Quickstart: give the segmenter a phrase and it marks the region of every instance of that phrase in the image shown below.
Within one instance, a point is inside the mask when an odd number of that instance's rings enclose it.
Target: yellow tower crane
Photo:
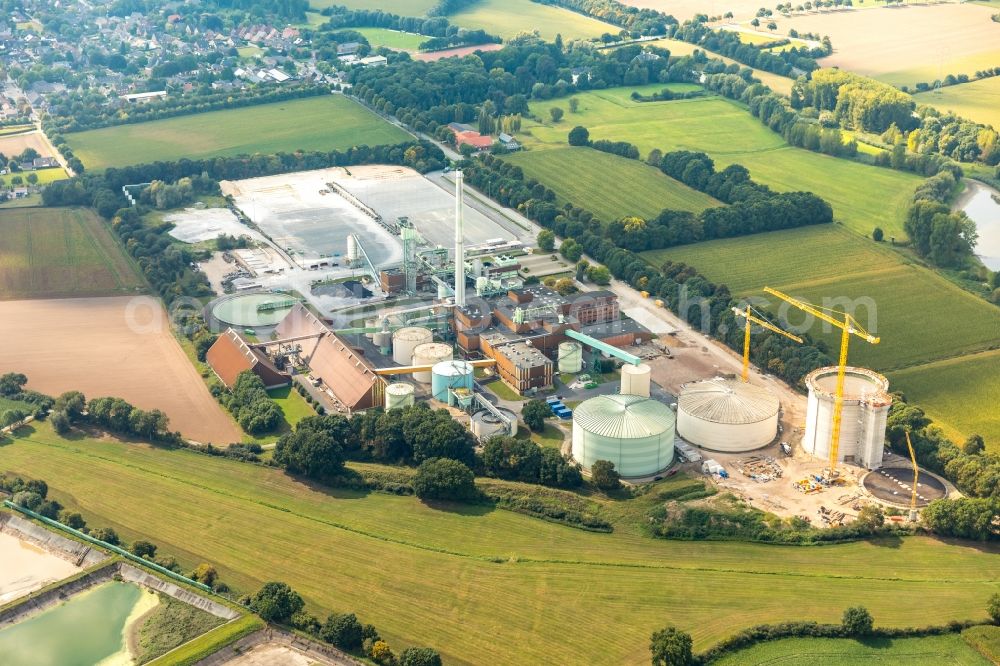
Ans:
[[[742,381],[746,383],[749,377],[749,362],[751,331],[752,324],[755,323],[770,331],[777,333],[798,343],[804,342],[801,338],[785,331],[765,320],[758,312],[756,315],[749,304],[743,309],[733,307],[732,310],[738,317],[745,317],[746,323],[744,337],[743,366],[742,364]]]
[[[853,316],[848,313],[831,310],[824,311],[820,308],[771,288],[765,287],[764,292],[777,297],[797,308],[842,330],[834,406],[831,429],[831,440],[829,448],[829,475],[831,479],[837,476],[837,465],[843,406],[844,390],[850,336],[854,335],[872,344],[878,344],[881,339],[864,330]]]
[[[917,522],[917,491],[919,474],[919,470],[914,449],[911,442],[910,435],[910,431],[906,429],[905,433],[913,468],[913,475],[910,510],[909,517],[910,522]]]

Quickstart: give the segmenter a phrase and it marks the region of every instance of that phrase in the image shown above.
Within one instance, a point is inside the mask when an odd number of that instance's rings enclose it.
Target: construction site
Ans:
[[[294,174],[223,184],[234,204],[232,214],[252,231],[253,247],[231,253],[241,275],[231,280],[229,292],[206,307],[207,318],[223,332],[206,357],[219,379],[231,387],[241,371],[251,370],[270,388],[298,383],[328,411],[350,414],[372,408],[395,409],[423,402],[448,409],[481,440],[518,433],[523,400],[543,396],[551,409],[554,426],[563,435],[562,451],[587,471],[596,460],[610,460],[626,481],[654,480],[674,467],[706,476],[750,505],[787,517],[798,516],[818,526],[845,524],[870,502],[913,511],[948,492],[947,486],[904,460],[885,460],[885,429],[891,399],[887,380],[876,372],[847,365],[849,341],[880,342],[847,314],[823,310],[769,288],[766,293],[843,331],[838,365],[816,370],[807,377],[805,397],[749,365],[750,335],[764,329],[802,343],[749,306],[734,312],[746,327],[743,358],[719,349],[693,346],[680,325],[673,327],[661,304],[616,288],[560,293],[539,279],[540,274],[572,277],[572,265],[532,246],[535,230],[514,212],[487,207],[475,192],[466,192],[461,171],[448,175],[453,190],[397,167],[360,167]],[[891,465],[892,475],[871,472]]]

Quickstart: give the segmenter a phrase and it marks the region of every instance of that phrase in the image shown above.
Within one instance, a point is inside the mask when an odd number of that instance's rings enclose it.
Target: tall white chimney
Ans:
[[[464,192],[464,176],[461,170],[455,172],[456,178],[455,242],[455,298],[454,302],[457,307],[464,307],[466,303],[465,299],[464,232],[464,204],[463,200]]]

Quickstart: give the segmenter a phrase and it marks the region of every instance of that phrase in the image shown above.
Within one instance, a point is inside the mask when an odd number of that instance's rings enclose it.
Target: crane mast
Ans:
[[[751,327],[755,323],[766,329],[781,335],[798,343],[804,342],[800,337],[787,332],[769,322],[761,317],[754,314],[751,305],[747,304],[744,310],[733,306],[732,310],[736,316],[745,318],[746,322],[744,336],[744,344],[742,374],[742,380],[745,384],[749,379],[749,362]]]

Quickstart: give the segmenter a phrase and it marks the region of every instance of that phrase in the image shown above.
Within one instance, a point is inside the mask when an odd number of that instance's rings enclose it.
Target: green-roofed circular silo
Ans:
[[[647,397],[632,395],[613,394],[595,397],[583,402],[573,412],[572,457],[587,470],[598,460],[607,460],[614,463],[616,470],[624,477],[640,477],[652,475],[668,467],[673,461],[675,430],[675,415],[665,404]]]

